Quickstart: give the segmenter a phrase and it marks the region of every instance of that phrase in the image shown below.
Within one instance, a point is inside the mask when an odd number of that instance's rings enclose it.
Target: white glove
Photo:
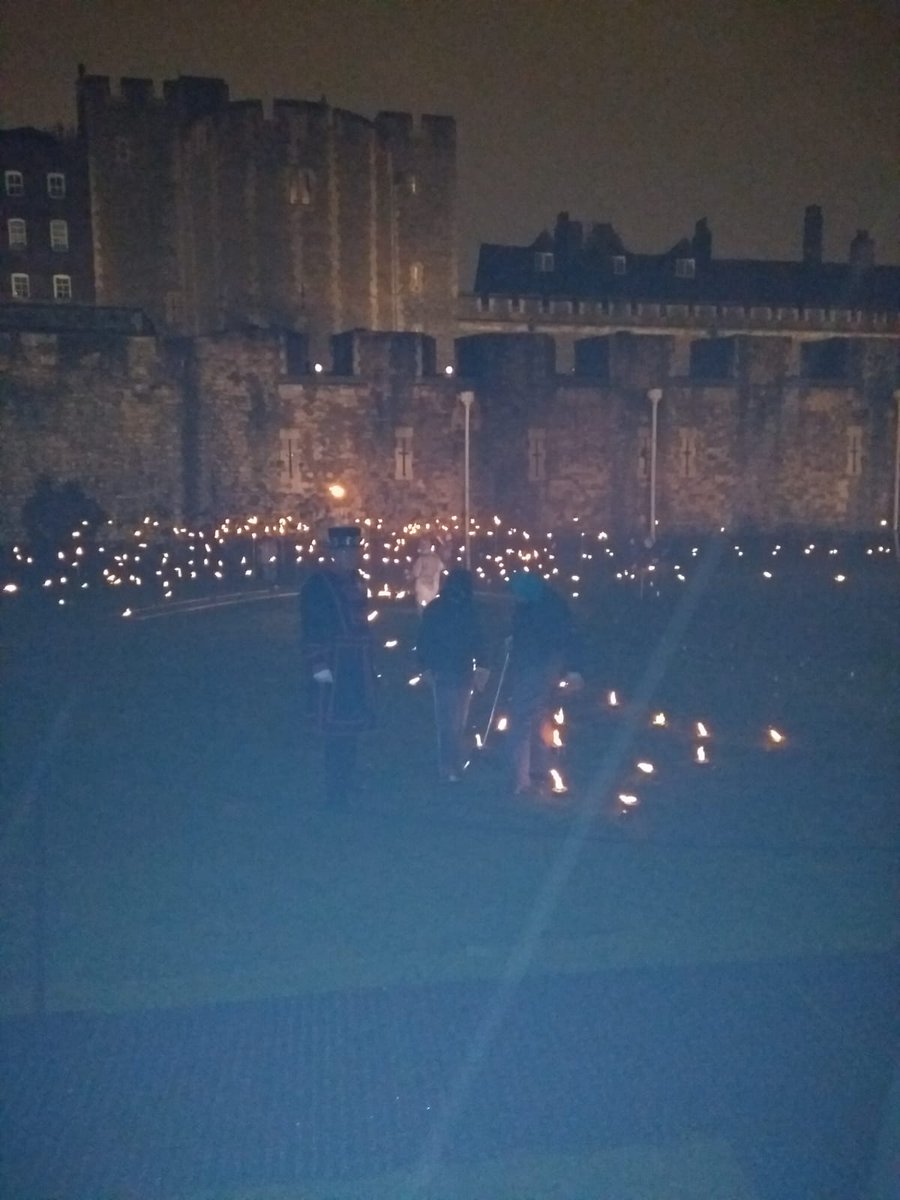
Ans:
[[[313,679],[320,684],[329,684],[333,683],[333,675],[330,669],[326,668],[322,668],[313,674]]]

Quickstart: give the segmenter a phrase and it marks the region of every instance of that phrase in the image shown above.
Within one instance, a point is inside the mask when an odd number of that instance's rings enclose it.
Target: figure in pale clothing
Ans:
[[[419,544],[419,553],[412,565],[410,575],[413,582],[417,606],[423,608],[437,597],[440,587],[441,577],[444,565],[440,557],[435,551],[432,542],[427,539],[422,539]]]

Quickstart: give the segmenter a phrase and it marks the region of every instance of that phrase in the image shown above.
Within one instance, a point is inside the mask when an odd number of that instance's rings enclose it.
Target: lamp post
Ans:
[[[464,407],[464,558],[466,570],[471,570],[470,531],[470,417],[471,407],[474,400],[474,393],[470,391],[460,392],[460,399]]]
[[[656,486],[657,460],[658,425],[658,406],[663,396],[662,388],[653,388],[648,391],[647,396],[651,403],[651,430],[650,483],[650,524],[648,545],[652,546],[655,542],[656,536]]]

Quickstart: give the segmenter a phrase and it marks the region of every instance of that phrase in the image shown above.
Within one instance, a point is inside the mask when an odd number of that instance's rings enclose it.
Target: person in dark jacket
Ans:
[[[489,674],[485,668],[476,665],[482,651],[482,638],[474,602],[471,572],[454,568],[445,578],[439,594],[424,608],[417,640],[418,663],[431,677],[434,698],[439,774],[445,782],[459,782],[466,761],[465,730],[473,687],[482,690]]]
[[[511,590],[516,601],[509,640],[510,716],[510,748],[516,794],[523,794],[546,781],[550,765],[550,752],[543,739],[543,728],[559,699],[559,685],[563,678],[574,691],[584,684],[576,668],[579,655],[579,642],[569,608],[564,599],[536,573],[515,572],[510,579]]]
[[[358,735],[374,727],[374,676],[366,590],[358,569],[361,530],[354,526],[332,527],[327,534],[331,564],[309,576],[300,593],[302,651],[307,714],[316,733],[323,739],[326,796],[330,802],[340,804],[353,797],[357,787]]]

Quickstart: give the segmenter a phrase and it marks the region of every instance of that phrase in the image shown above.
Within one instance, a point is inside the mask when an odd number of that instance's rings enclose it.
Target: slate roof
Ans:
[[[692,256],[689,242],[661,255],[626,254],[626,274],[614,275],[611,255],[593,256],[587,251],[570,258],[556,256],[553,271],[539,271],[535,251],[551,249],[548,244],[530,246],[481,244],[474,290],[476,294],[660,302],[851,308],[900,311],[900,266],[876,266],[861,271],[847,263],[808,264],[798,261],[739,259],[695,259],[695,278],[683,278],[676,275],[676,258]]]

